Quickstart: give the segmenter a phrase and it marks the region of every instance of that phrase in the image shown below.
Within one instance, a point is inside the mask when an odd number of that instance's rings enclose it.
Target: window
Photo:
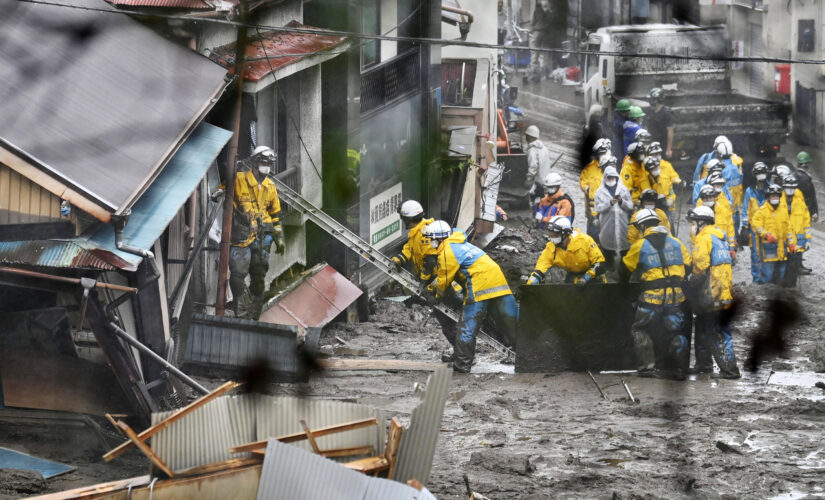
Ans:
[[[363,0],[362,15],[362,33],[372,35],[378,35],[380,28],[380,13],[379,0]],[[364,43],[361,48],[361,67],[366,68],[377,64],[380,60],[380,43],[377,39]]]
[[[443,104],[447,105],[468,106],[472,105],[473,91],[475,83],[476,69],[476,61],[442,61],[442,78]]]

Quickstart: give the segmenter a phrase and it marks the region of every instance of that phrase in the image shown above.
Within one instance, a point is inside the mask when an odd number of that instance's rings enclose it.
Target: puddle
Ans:
[[[768,382],[769,385],[792,386],[814,388],[817,382],[821,382],[825,383],[825,373],[805,372],[797,372],[779,371],[772,374]]]

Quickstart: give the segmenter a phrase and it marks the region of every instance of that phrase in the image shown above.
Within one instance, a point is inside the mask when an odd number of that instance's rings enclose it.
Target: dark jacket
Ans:
[[[795,172],[798,182],[798,188],[802,193],[811,216],[818,214],[818,205],[815,190],[809,173],[800,169]]]

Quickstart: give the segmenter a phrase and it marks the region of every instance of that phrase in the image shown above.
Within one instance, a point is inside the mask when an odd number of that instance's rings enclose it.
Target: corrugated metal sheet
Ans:
[[[98,270],[113,270],[119,267],[95,255],[96,253],[73,241],[57,240],[34,240],[32,241],[6,241],[0,242],[0,263],[5,264],[41,267],[70,268]]]
[[[128,207],[166,164],[174,150],[213,104],[212,98],[224,88],[225,70],[190,50],[162,37],[128,16],[106,15],[79,9],[5,1],[0,19],[0,94],[15,97],[0,100],[0,133],[5,148],[24,155],[39,172],[56,180],[48,188],[60,196],[61,184],[77,191],[82,197],[110,212]],[[67,0],[68,4],[97,7],[104,5],[92,0]]]
[[[378,417],[378,426],[364,428],[325,436],[315,439],[321,450],[366,445],[372,445],[377,453],[383,452],[385,442],[386,426],[384,418],[373,409],[365,405],[335,401],[315,400],[285,396],[284,397],[262,398],[257,409],[257,439],[260,440],[303,431],[299,420],[305,420],[310,428],[314,429],[374,417]],[[311,450],[310,444],[305,440],[291,444],[306,450]]]
[[[4,165],[0,163],[0,224],[11,224],[59,221],[61,217],[59,211],[61,199]]]
[[[256,82],[278,69],[295,63],[306,57],[316,53],[330,50],[341,45],[346,41],[345,37],[272,31],[250,39],[245,55],[249,61],[245,66],[245,79],[252,82]],[[233,72],[235,52],[235,44],[231,43],[212,50],[210,58]],[[292,20],[284,27],[313,28]]]
[[[177,9],[202,10],[213,10],[214,8],[202,0],[105,0],[111,4],[120,7],[151,7]],[[238,4],[235,0],[234,4]]]
[[[260,316],[259,321],[284,325],[296,325],[303,328],[312,327],[322,327],[331,321],[343,311],[361,295],[362,291],[329,265],[323,263],[316,272],[310,274],[298,285],[286,293],[267,304],[268,308]]]
[[[229,376],[241,373],[248,367],[265,360],[275,379],[285,381],[305,380],[308,376],[309,371],[298,348],[297,327],[289,325],[277,325],[236,318],[197,314],[192,317],[184,353],[184,363],[187,369],[204,372],[212,372]]]
[[[424,396],[420,404],[412,411],[409,428],[404,430],[399,449],[394,479],[404,483],[413,478],[417,479],[423,484],[427,484],[437,441],[451,377],[451,370],[444,366],[436,369],[428,379]]]

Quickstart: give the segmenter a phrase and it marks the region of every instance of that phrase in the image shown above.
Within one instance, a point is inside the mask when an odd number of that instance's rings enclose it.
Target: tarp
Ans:
[[[6,448],[0,447],[0,469],[32,470],[38,472],[46,479],[74,470],[75,467],[32,456],[27,454]]]

